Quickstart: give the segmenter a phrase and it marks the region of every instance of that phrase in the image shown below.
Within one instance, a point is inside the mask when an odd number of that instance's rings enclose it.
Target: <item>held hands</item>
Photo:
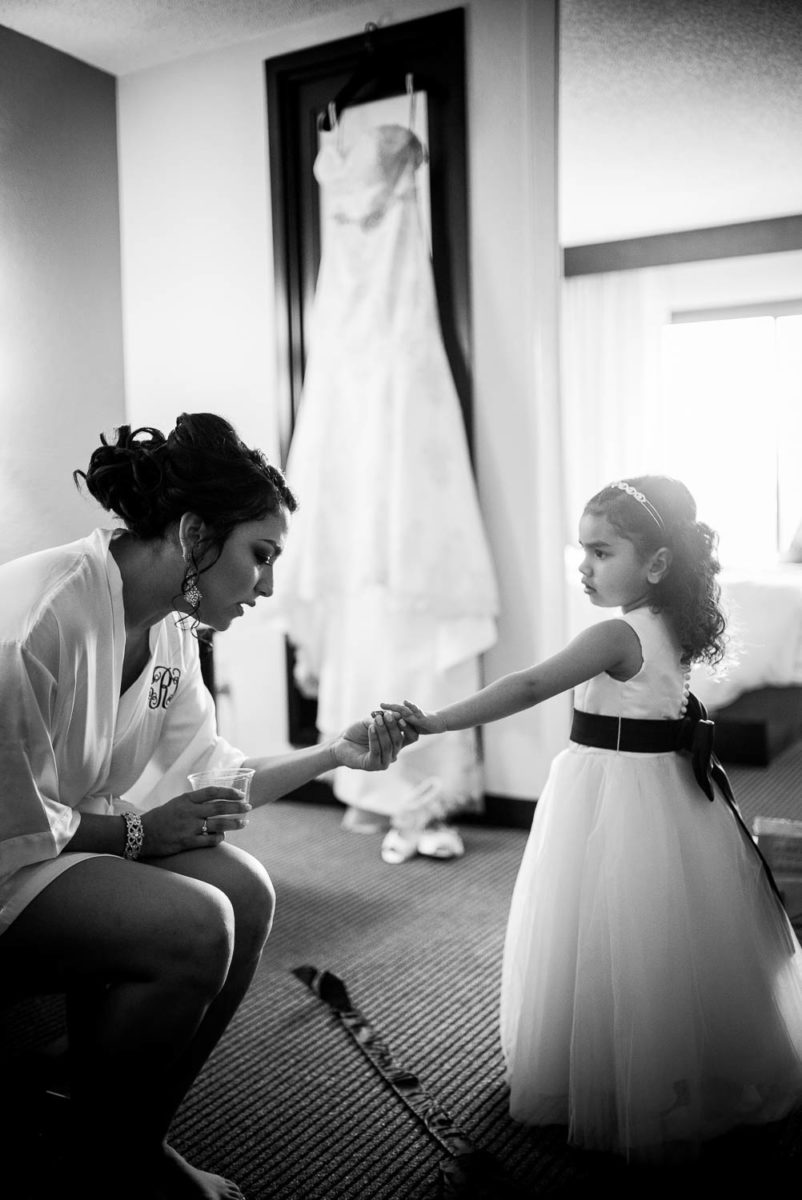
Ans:
[[[376,710],[371,719],[365,718],[350,725],[333,743],[332,749],[338,765],[369,771],[385,770],[396,760],[401,749],[417,740],[418,734],[394,713],[386,713]]]
[[[144,838],[142,857],[162,857],[186,851],[214,847],[223,841],[226,832],[243,828],[247,823],[247,814],[252,808],[234,788],[211,786],[175,796],[164,804],[143,815]]]
[[[426,713],[416,705],[406,699],[403,704],[386,702],[381,702],[381,707],[388,716],[394,714],[402,721],[413,727],[420,734],[440,734],[447,731],[447,726],[445,718],[437,712]]]

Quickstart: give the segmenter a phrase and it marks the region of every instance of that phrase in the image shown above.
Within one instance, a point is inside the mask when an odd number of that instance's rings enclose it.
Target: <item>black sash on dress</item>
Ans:
[[[690,754],[696,780],[710,801],[714,800],[714,783],[718,785],[722,793],[730,803],[735,803],[732,789],[723,767],[713,751],[715,724],[709,718],[703,704],[691,693],[688,699],[686,714],[678,720],[620,718],[574,710],[570,739],[580,744],[601,748],[641,753],[686,752]]]

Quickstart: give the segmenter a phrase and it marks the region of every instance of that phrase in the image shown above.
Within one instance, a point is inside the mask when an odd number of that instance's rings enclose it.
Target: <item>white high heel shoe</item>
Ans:
[[[458,831],[444,822],[439,820],[430,823],[421,831],[417,843],[417,852],[424,856],[439,859],[450,859],[463,856],[465,852],[464,844]]]
[[[420,831],[391,828],[382,841],[381,854],[383,861],[395,865],[402,864],[419,854],[423,856],[441,860],[446,860],[464,856],[465,848],[461,836],[457,830],[441,821],[434,821]]]
[[[465,853],[465,847],[457,830],[447,824],[443,819],[445,808],[442,784],[438,778],[432,777],[423,780],[408,798],[403,813],[394,819],[392,827],[382,841],[381,854],[383,861],[395,865],[408,861],[417,854],[442,860],[460,857]]]
[[[383,861],[393,865],[397,865],[407,861],[415,856],[418,851],[419,832],[414,830],[404,831],[393,826],[384,837],[381,847],[381,856]]]

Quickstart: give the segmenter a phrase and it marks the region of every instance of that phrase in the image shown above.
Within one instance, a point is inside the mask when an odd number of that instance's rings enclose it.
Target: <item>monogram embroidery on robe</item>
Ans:
[[[180,669],[157,665],[154,669],[149,694],[149,708],[154,709],[160,707],[166,709],[173,699],[176,693],[181,673]]]

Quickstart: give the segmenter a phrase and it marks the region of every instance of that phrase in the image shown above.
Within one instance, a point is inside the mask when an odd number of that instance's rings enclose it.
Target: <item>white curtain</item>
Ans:
[[[562,388],[566,498],[569,544],[575,541],[578,521],[586,501],[602,486],[623,476],[653,472],[664,432],[660,388],[662,326],[670,320],[667,289],[662,271],[645,269],[571,277],[563,280],[562,305]]]
[[[671,318],[664,275],[658,270],[626,270],[563,279],[561,313],[561,388],[563,427],[563,467],[567,526],[564,537],[567,636],[610,614],[590,606],[579,585],[577,535],[579,519],[587,500],[604,485],[624,476],[650,473],[659,469],[660,447],[664,434],[661,395],[661,349],[664,324]]]

